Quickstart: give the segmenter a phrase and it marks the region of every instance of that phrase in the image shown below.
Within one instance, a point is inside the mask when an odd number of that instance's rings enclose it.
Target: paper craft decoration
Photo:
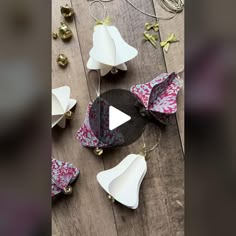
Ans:
[[[95,26],[94,30],[93,39],[93,47],[89,53],[90,57],[87,63],[87,68],[93,70],[100,70],[101,76],[104,76],[110,72],[114,74],[121,70],[126,71],[127,67],[125,63],[130,60],[137,56],[138,52],[137,50],[125,42],[117,28],[114,26],[109,26],[102,24],[104,25],[99,25]]]
[[[52,89],[52,129],[57,123],[61,128],[65,128],[66,124],[66,119],[71,119],[72,113],[70,110],[76,105],[76,100],[70,98],[70,89],[68,86],[65,86],[54,89]]]
[[[177,95],[182,85],[182,81],[176,73],[167,74],[169,73],[166,73],[161,74],[150,82],[143,84],[136,85],[131,87],[130,91],[139,99],[140,103],[138,105],[142,114],[143,115],[150,116],[156,119],[165,124],[167,124],[172,114],[174,114],[177,110],[177,105],[176,98],[177,100]]]
[[[130,154],[119,163],[118,165],[111,169],[100,172],[97,176],[97,181],[101,186],[109,195],[113,199],[129,208],[134,209],[138,208],[139,202],[139,191],[142,181],[145,176],[147,169],[147,164],[144,156],[134,154]]]
[[[112,131],[108,131],[110,130],[106,127],[109,127],[109,119],[107,116],[107,120],[104,116],[105,123],[100,124],[104,126],[100,128],[103,130],[106,130],[107,133],[103,135],[102,139],[104,140],[104,143],[100,141],[97,137],[98,137],[98,133],[94,134],[94,131],[91,129],[89,120],[90,112],[93,112],[91,108],[92,107],[92,103],[90,102],[87,110],[84,123],[82,127],[78,130],[77,134],[77,138],[81,143],[82,145],[86,147],[99,148],[105,148],[117,146],[123,144],[124,140],[122,134],[119,133],[118,130]],[[108,116],[109,116],[109,112],[104,112],[102,113]],[[109,108],[109,106],[105,106],[102,108],[100,109],[104,109]],[[93,117],[97,114],[92,114]]]
[[[79,173],[80,173],[78,168],[74,167],[72,164],[54,159],[55,158],[52,158],[51,181],[51,197],[54,197],[61,193],[63,193],[67,195],[72,193],[72,187],[69,185],[72,184],[78,177]]]

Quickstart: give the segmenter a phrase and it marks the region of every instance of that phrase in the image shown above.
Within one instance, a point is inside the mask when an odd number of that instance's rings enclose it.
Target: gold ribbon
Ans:
[[[145,29],[148,31],[152,29],[156,32],[159,30],[159,25],[156,21],[156,23],[145,23]]]
[[[179,41],[177,40],[175,35],[172,33],[171,34],[167,39],[168,40],[162,41],[161,44],[160,42],[161,48],[162,46],[167,53],[170,45],[170,43],[171,43]]]
[[[107,16],[102,20],[96,20],[96,25],[110,25],[111,21],[111,18],[108,16]]]
[[[146,30],[144,33],[144,38],[146,41],[150,41],[152,45],[156,48],[157,46],[157,39],[158,39],[157,35],[153,35],[149,34]]]

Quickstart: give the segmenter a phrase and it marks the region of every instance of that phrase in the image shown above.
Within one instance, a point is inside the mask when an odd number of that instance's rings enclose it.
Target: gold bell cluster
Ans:
[[[62,21],[59,28],[58,27],[58,32],[54,32],[52,33],[52,37],[55,41],[59,36],[63,41],[70,41],[73,36],[73,35],[72,31],[68,25],[68,24],[63,21]],[[60,11],[65,20],[68,21],[72,20],[75,14],[73,8],[67,4],[65,5],[60,7]],[[67,57],[63,54],[59,54],[57,58],[57,64],[61,67],[65,68],[67,66],[69,61]],[[71,115],[73,114],[66,114],[66,117],[67,119],[71,119]]]

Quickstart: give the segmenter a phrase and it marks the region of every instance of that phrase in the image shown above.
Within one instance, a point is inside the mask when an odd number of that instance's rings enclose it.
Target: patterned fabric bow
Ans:
[[[145,29],[148,31],[152,29],[156,32],[158,32],[159,28],[159,24],[157,22],[155,23],[145,23]]]
[[[146,41],[150,41],[152,45],[156,48],[157,46],[157,39],[158,39],[157,35],[153,35],[149,34],[146,30],[144,33],[144,38]]]
[[[161,48],[162,46],[167,53],[170,45],[170,43],[171,43],[179,41],[177,40],[175,35],[173,33],[166,39],[168,40],[162,41],[161,44],[160,42]]]
[[[111,18],[108,16],[107,16],[102,20],[96,20],[96,23],[94,24],[99,25],[110,25],[111,23]]]
[[[139,109],[141,108],[140,113],[149,118],[151,116],[159,121],[164,124],[168,124],[170,120],[172,114],[174,114],[177,110],[177,105],[176,100],[178,92],[182,85],[182,81],[176,73],[167,74],[169,73],[162,73],[158,77],[147,83],[132,86],[130,90],[139,100],[141,104],[138,105]]]
[[[53,157],[52,159],[51,179],[51,197],[54,197],[61,193],[68,195],[72,193],[72,187],[69,185],[71,184],[76,180],[79,174],[80,173],[78,168],[74,167],[72,164],[54,159]]]

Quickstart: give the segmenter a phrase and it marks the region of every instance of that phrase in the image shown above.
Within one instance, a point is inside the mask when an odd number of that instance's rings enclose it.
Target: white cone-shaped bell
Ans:
[[[138,52],[137,50],[125,42],[117,28],[115,26],[99,25],[95,27],[93,37],[93,47],[90,52],[90,58],[87,64],[88,69],[94,70],[95,69],[100,69],[102,76],[106,74],[110,71],[115,67],[121,70],[127,70],[125,63],[130,60],[137,56]]]
[[[139,192],[140,186],[145,175],[147,170],[147,166],[145,158],[142,155],[130,154],[119,163],[118,165],[111,169],[98,173],[97,177],[97,181],[108,194],[118,202],[132,209],[137,209],[139,202]]]
[[[57,123],[61,128],[65,128],[66,124],[66,115],[76,104],[76,100],[70,98],[70,87],[66,86],[65,86],[54,89],[52,89],[52,122],[51,127],[53,128]]]

